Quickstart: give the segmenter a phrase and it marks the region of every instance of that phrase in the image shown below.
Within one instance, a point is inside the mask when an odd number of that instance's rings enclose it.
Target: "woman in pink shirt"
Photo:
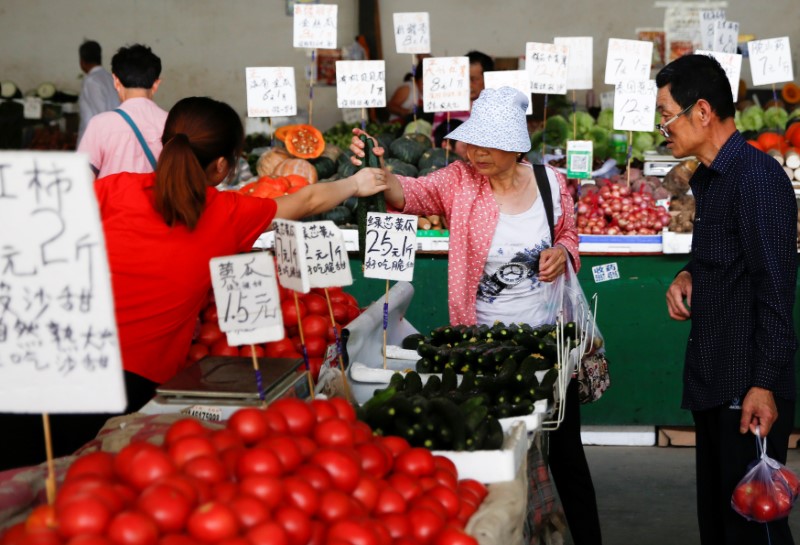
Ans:
[[[418,215],[443,214],[451,231],[448,270],[448,303],[451,324],[527,323],[535,327],[547,321],[547,299],[545,285],[565,273],[568,258],[576,272],[580,266],[573,202],[567,190],[564,177],[552,168],[534,167],[519,158],[531,148],[525,115],[528,98],[512,88],[484,89],[473,105],[470,118],[445,137],[465,143],[467,162],[458,161],[419,179],[387,173],[387,189],[384,193],[388,206],[405,213]],[[593,484],[580,437],[580,420],[577,381],[572,380],[567,390],[564,420],[558,430],[550,433],[549,465],[576,545],[601,543],[600,527]],[[363,143],[356,137],[364,133],[355,128],[351,148],[354,153],[353,164],[359,164],[364,155]],[[376,146],[375,155],[383,156],[384,150]]]

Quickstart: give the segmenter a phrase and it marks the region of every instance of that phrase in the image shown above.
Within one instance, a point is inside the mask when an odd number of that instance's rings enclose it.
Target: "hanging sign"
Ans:
[[[103,233],[88,158],[83,154],[54,152],[0,152],[0,412],[29,413],[54,413],[123,412],[126,400],[108,263]]]
[[[716,22],[724,21],[726,17],[726,13],[724,9],[716,9],[714,10],[701,10],[698,12],[699,20],[700,48],[704,50],[714,50],[714,41]]]
[[[338,108],[373,108],[386,106],[385,73],[385,61],[381,60],[371,61],[336,61],[337,102]]]
[[[739,83],[742,59],[742,55],[738,54],[732,54],[715,51],[696,50],[696,54],[711,56],[717,60],[725,71],[727,77],[731,86],[732,94],[734,102],[738,101],[738,97]]]
[[[510,87],[518,90],[528,97],[528,106],[526,111],[526,115],[532,115],[532,106],[529,77],[527,70],[505,70],[501,71],[496,71],[484,72],[484,84],[485,88],[494,89],[498,89],[501,87]]]
[[[297,106],[294,71],[293,67],[247,67],[246,72],[246,80],[248,117],[270,117],[293,116],[297,115]]]
[[[430,42],[430,32],[429,13],[425,12],[417,12],[413,13],[393,13],[394,33],[397,53],[420,54],[430,53],[431,49]]]
[[[428,112],[465,111],[470,110],[469,59],[464,57],[436,57],[423,59],[423,111]]]
[[[716,21],[715,26],[713,45],[712,50],[730,54],[734,54],[738,52],[739,23],[731,21]]]
[[[569,46],[544,43],[527,42],[525,55],[526,67],[530,80],[530,89],[533,94],[566,94],[567,88],[567,71],[569,52]]]
[[[648,41],[631,40],[611,38],[608,43],[605,76],[604,83],[614,85],[621,81],[643,81],[649,79],[652,59],[653,43]]]
[[[303,238],[305,245],[305,260],[310,286],[314,288],[323,288],[349,286],[353,283],[348,254],[341,231],[331,220],[310,222],[302,222]]]
[[[42,114],[43,100],[39,97],[25,97],[23,100],[23,119],[42,119]]]
[[[556,37],[553,42],[557,45],[566,45],[569,49],[569,54],[567,64],[567,90],[580,90],[593,89],[593,37]]]
[[[412,281],[415,259],[417,217],[410,215],[369,212],[367,216],[367,221],[365,242],[364,277],[401,281]]]
[[[297,48],[322,49],[337,49],[337,26],[338,6],[334,4],[294,4],[294,23],[293,46]]]
[[[655,124],[655,109],[657,90],[655,80],[646,80],[644,81],[627,81],[619,82],[615,87],[615,92],[613,126],[614,130],[652,132]]]
[[[302,222],[279,219],[275,219],[272,224],[275,228],[275,236],[274,249],[277,265],[278,277],[281,286],[302,293],[306,293],[310,290],[310,286],[306,262],[305,245]]]
[[[791,51],[788,37],[757,40],[748,42],[748,49],[752,79],[754,86],[793,81]]]

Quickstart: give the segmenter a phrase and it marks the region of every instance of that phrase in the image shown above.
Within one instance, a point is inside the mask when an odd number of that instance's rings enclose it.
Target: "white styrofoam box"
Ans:
[[[506,433],[502,449],[496,450],[472,451],[431,451],[436,455],[444,456],[453,462],[457,468],[459,479],[474,479],[486,484],[514,480],[527,451],[528,445],[527,430],[525,425],[519,421]]]
[[[624,446],[653,446],[656,444],[657,434],[655,427],[651,426],[583,426],[581,432],[581,437],[583,445]]]
[[[665,229],[662,234],[663,242],[663,254],[686,254],[691,253],[692,233],[675,233]]]
[[[579,234],[579,252],[584,253],[605,253],[614,254],[637,253],[662,253],[663,247],[662,235],[593,235]]]
[[[524,423],[528,432],[533,432],[541,427],[543,418],[548,411],[548,402],[545,398],[534,402],[534,409],[532,413],[528,415],[510,417],[498,419],[504,431],[508,432],[518,423]],[[541,372],[541,377],[537,371],[537,379],[541,380],[545,372]]]

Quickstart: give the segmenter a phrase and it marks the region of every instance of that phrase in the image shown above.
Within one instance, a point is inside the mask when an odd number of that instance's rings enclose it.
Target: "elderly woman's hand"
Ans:
[[[373,152],[379,159],[382,166],[383,166],[383,162],[384,148],[380,147],[377,140],[361,129],[355,128],[352,130],[354,135],[351,141],[350,149],[353,154],[350,159],[351,163],[356,166],[360,166],[362,163],[361,159],[365,156],[364,144],[359,137],[363,135],[372,140],[374,145]]]
[[[545,282],[552,282],[559,276],[565,273],[566,268],[567,252],[565,248],[559,244],[554,247],[541,251],[539,265],[539,280]]]

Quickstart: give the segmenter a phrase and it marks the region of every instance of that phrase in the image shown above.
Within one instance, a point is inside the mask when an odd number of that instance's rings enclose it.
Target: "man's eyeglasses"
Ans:
[[[684,115],[688,113],[693,107],[696,104],[694,103],[689,106],[670,119],[666,123],[660,124],[656,124],[655,127],[665,138],[669,138],[670,136],[669,132],[667,131],[667,127],[679,118]]]

